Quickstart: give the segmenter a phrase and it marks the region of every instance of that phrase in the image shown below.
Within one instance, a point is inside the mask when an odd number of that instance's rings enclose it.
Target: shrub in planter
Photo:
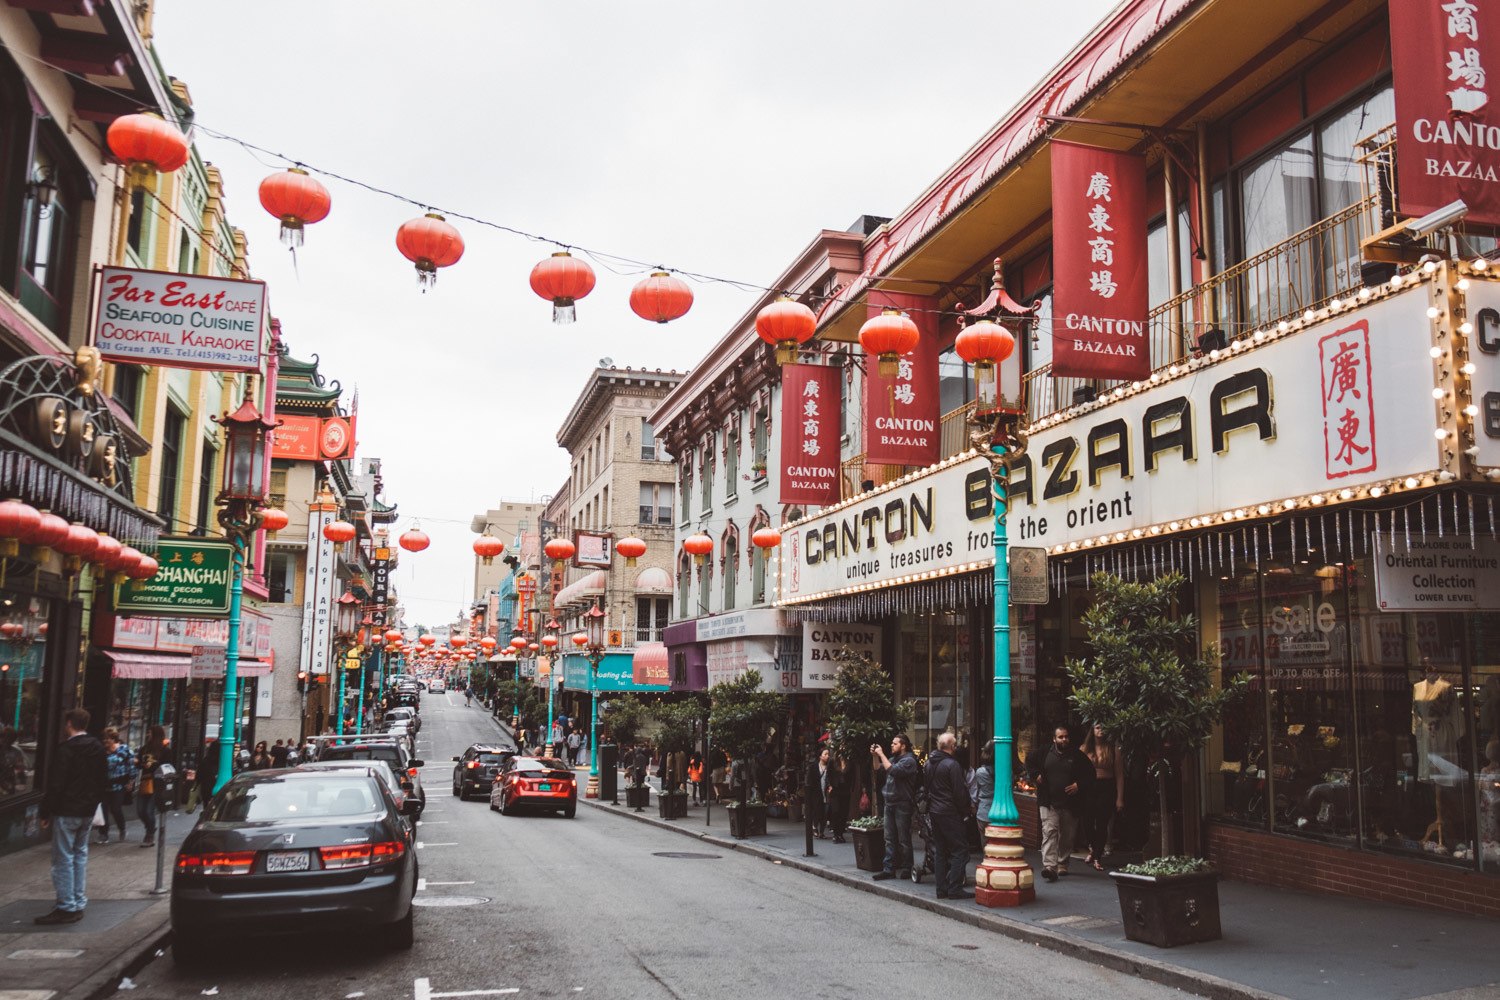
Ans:
[[[914,709],[912,703],[897,701],[892,675],[867,653],[855,651],[846,646],[833,656],[838,665],[836,681],[828,696],[828,724],[833,749],[848,765],[848,779],[852,799],[858,802],[862,789],[867,791],[872,809],[876,799],[869,747],[872,743],[887,744],[895,733],[909,730],[913,719]]]
[[[658,797],[659,816],[663,819],[669,820],[687,817],[687,795],[685,791],[678,790],[661,793]]]
[[[1165,947],[1220,939],[1221,931],[1217,886],[1219,874],[1213,866],[1199,858],[1168,856],[1128,866],[1110,873],[1117,886],[1125,932],[1128,939]]]
[[[740,803],[734,802],[726,806],[730,821],[731,835],[737,839],[744,839],[751,836],[766,834],[767,807],[765,803],[755,802]]]
[[[710,691],[710,732],[713,745],[721,747],[737,762],[749,762],[765,749],[777,723],[785,714],[785,696],[761,690],[761,674],[752,668],[739,678],[714,685]],[[742,777],[735,787],[738,807],[744,808],[748,804],[749,792],[748,784]],[[759,833],[764,833],[765,806],[761,804],[759,808]],[[740,767],[730,773],[744,776],[749,774],[750,768]],[[731,805],[731,819],[733,823],[735,806]]]
[[[877,817],[862,817],[852,821],[847,828],[855,848],[856,865],[860,870],[877,872],[882,869],[885,850],[883,822]]]
[[[648,808],[650,803],[650,785],[635,786],[631,785],[626,787],[626,800],[625,804],[627,808]]]

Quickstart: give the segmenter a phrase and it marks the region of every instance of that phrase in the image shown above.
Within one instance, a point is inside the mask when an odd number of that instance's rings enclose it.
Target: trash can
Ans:
[[[599,800],[618,803],[618,746],[613,744],[601,744],[598,749],[599,753]]]

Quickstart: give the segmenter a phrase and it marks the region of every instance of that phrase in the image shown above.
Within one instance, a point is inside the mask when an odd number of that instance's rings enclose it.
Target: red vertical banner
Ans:
[[[1395,0],[1388,4],[1398,131],[1397,154],[1399,208],[1402,214],[1420,217],[1461,198],[1468,206],[1467,221],[1491,225],[1500,224],[1500,110],[1489,97],[1488,69],[1500,72],[1500,8],[1474,0]]]
[[[905,309],[921,334],[915,350],[901,358],[895,377],[880,376],[876,357],[864,357],[864,438],[866,463],[912,466],[926,466],[941,460],[939,377],[939,333],[935,299],[877,292],[870,297],[869,316],[875,316],[889,308]]]
[[[1135,381],[1149,377],[1151,365],[1148,331],[1149,300],[1147,259],[1145,160],[1143,156],[1055,140],[1051,143],[1054,271],[1053,376]]]
[[[828,505],[839,501],[840,435],[840,387],[841,369],[825,365],[792,364],[782,366],[780,477],[780,501],[785,504]]]

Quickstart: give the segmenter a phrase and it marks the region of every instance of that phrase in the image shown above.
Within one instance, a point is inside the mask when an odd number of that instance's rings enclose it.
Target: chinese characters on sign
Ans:
[[[1398,130],[1397,157],[1400,209],[1404,215],[1423,216],[1461,198],[1468,206],[1467,222],[1500,224],[1500,126],[1490,122],[1493,105],[1488,96],[1487,70],[1500,64],[1500,19],[1489,17],[1477,0],[1406,0],[1388,5]]]
[[[937,462],[941,456],[938,363],[938,339],[933,301],[926,298],[883,293],[880,303],[870,305],[871,315],[876,315],[885,308],[903,308],[917,325],[921,335],[915,350],[900,359],[895,377],[880,376],[876,359],[867,355],[865,361],[865,449],[867,463],[924,466]]]
[[[782,503],[825,505],[837,502],[840,495],[838,475],[840,466],[839,434],[842,369],[824,365],[793,364],[782,367],[781,455],[780,498]]]
[[[1055,273],[1052,375],[1059,377],[1140,380],[1150,375],[1150,352],[1147,334],[1148,303],[1145,215],[1145,160],[1141,156],[1058,141],[1051,142]]]
[[[1319,342],[1326,477],[1330,480],[1377,469],[1376,434],[1368,321],[1362,321],[1322,337]]]
[[[228,542],[196,538],[164,538],[160,540],[157,555],[160,566],[158,573],[148,580],[131,580],[121,585],[115,604],[117,612],[126,615],[141,614],[167,617],[202,616],[217,617],[229,613],[233,546]]]

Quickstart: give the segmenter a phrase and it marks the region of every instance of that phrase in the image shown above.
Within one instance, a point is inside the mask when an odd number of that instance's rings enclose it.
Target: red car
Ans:
[[[554,758],[516,756],[509,760],[491,787],[490,808],[508,816],[518,806],[534,806],[544,809],[559,811],[568,818],[575,817],[577,801],[577,786],[575,774],[564,761]]]

